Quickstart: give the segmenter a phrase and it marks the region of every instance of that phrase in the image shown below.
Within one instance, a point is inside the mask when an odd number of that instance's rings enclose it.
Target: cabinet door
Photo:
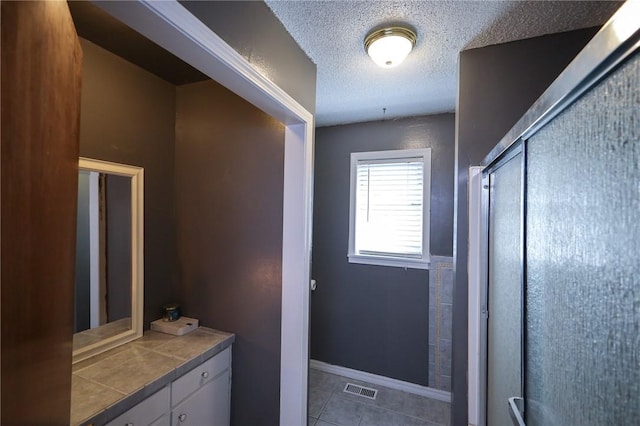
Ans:
[[[210,381],[214,380],[219,374],[230,368],[231,364],[231,348],[226,349],[192,370],[172,383],[172,407],[175,407],[193,393]]]
[[[170,415],[171,414],[167,413],[157,420],[148,426],[170,426]]]
[[[166,387],[141,402],[115,419],[108,423],[107,426],[142,425],[166,425],[169,421],[157,423],[163,414],[168,418],[169,407],[169,387]]]
[[[172,412],[172,420],[171,424],[174,426],[200,426],[204,425],[221,426],[229,426],[229,414],[230,408],[229,404],[230,392],[229,382],[230,378],[230,371],[226,370],[211,381],[206,384],[188,398],[182,403],[174,408]]]

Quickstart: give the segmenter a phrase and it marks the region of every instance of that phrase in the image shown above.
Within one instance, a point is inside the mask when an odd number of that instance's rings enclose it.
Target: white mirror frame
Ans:
[[[73,364],[138,338],[143,335],[144,264],[144,168],[80,157],[79,162],[79,170],[88,170],[131,178],[131,297],[131,329],[113,336],[108,337],[104,339],[73,351]]]

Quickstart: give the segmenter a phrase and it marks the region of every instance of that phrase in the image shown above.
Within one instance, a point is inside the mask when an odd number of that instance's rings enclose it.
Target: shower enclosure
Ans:
[[[487,425],[617,425],[638,424],[640,417],[640,53],[640,2],[626,2],[485,160],[482,180],[485,279],[482,308],[485,314],[482,330],[484,379],[481,418]]]

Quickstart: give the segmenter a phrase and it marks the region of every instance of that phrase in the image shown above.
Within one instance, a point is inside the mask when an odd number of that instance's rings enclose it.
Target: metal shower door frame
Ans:
[[[493,173],[511,161],[517,161],[517,157],[520,156],[521,182],[520,191],[521,195],[520,210],[520,245],[519,249],[520,269],[520,288],[521,296],[520,319],[521,336],[520,349],[520,366],[521,370],[520,393],[524,398],[524,373],[525,369],[524,346],[524,333],[525,281],[526,277],[525,260],[526,235],[525,230],[526,180],[526,142],[521,140],[513,144],[486,167],[482,170],[482,192],[481,196],[482,210],[482,223],[481,263],[484,267],[482,271],[482,279],[480,289],[481,311],[482,323],[480,327],[480,387],[481,393],[480,398],[479,426],[486,426],[488,422],[488,412],[487,408],[488,398],[488,335],[489,303],[489,279],[491,271],[489,265],[489,244],[491,231],[490,227],[491,195],[491,177]],[[505,411],[509,407],[505,401]]]

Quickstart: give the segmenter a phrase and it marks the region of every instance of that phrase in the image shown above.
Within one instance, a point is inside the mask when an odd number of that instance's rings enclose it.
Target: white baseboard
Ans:
[[[378,375],[348,368],[329,364],[321,361],[313,360],[309,360],[309,367],[316,370],[370,383],[430,398],[446,402],[451,402],[451,393],[444,391],[411,383]]]

